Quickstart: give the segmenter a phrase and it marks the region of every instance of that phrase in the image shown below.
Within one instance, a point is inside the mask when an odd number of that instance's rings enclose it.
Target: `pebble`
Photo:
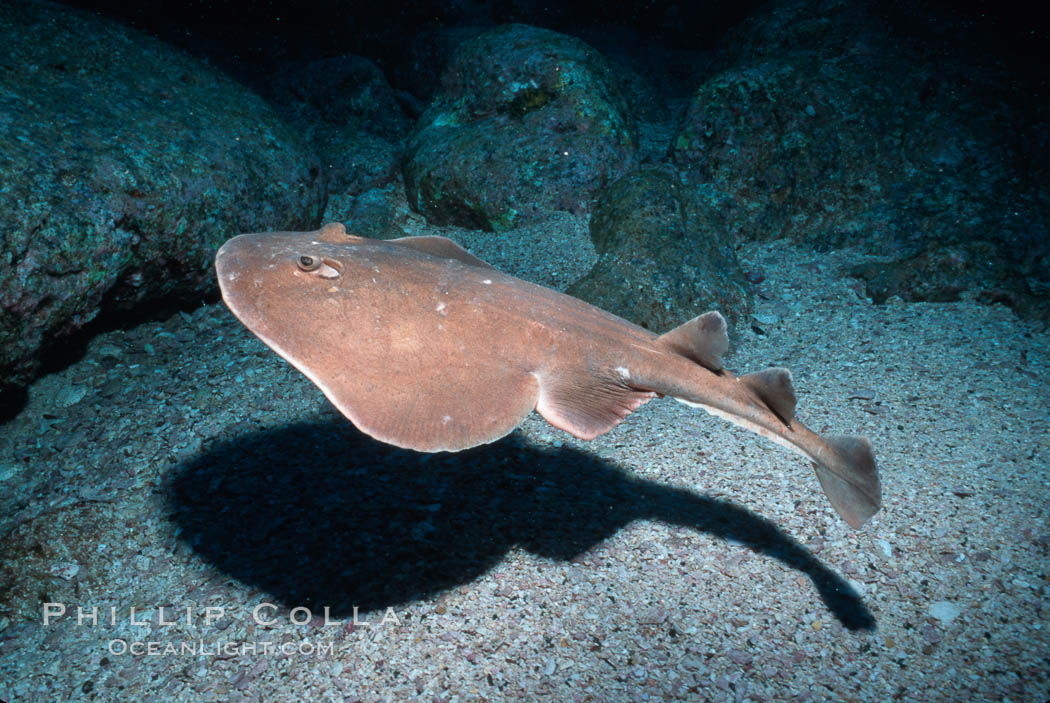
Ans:
[[[744,667],[750,665],[753,659],[752,655],[743,650],[737,649],[731,649],[727,654],[728,658],[732,661],[735,666],[740,667]]]
[[[760,325],[774,325],[780,322],[780,316],[768,313],[760,313],[752,315],[752,319]]]
[[[761,283],[765,280],[765,276],[763,272],[758,270],[749,270],[745,272],[745,278],[751,283],[756,285]]]
[[[123,356],[124,352],[120,347],[113,344],[104,344],[97,349],[97,354],[102,357],[108,357],[115,358]]]
[[[858,388],[851,391],[847,397],[850,400],[858,399],[859,400],[872,400],[876,397],[876,393],[874,390],[865,388]]]
[[[638,618],[638,622],[645,624],[659,624],[664,622],[667,618],[668,614],[665,609],[658,607],[652,607],[642,612]]]
[[[56,395],[56,400],[59,405],[63,407],[70,407],[81,401],[87,393],[87,386],[76,384],[71,384],[61,388]]]
[[[80,568],[78,564],[72,563],[56,563],[51,566],[50,573],[68,581],[74,579],[78,573]]]
[[[928,609],[928,614],[939,621],[943,624],[948,624],[958,617],[962,612],[959,607],[948,601],[939,601],[931,604]]]

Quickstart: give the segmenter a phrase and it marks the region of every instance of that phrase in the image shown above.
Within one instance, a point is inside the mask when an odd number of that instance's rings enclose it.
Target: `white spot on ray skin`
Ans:
[[[623,380],[631,380],[631,375],[629,369],[621,366],[622,367],[615,367],[615,371],[620,374]]]
[[[436,311],[442,315],[448,315],[445,311],[446,305],[444,302],[439,302],[436,308]]]
[[[448,415],[444,415],[442,419],[442,424],[447,424],[451,421],[452,417]]]
[[[481,282],[484,284],[488,285],[492,283],[493,282],[489,279],[485,279]]]

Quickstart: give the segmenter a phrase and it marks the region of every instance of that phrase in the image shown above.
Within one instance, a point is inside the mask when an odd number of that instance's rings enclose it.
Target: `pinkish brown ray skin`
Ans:
[[[859,528],[879,507],[882,492],[869,442],[863,437],[816,435],[794,419],[794,396],[788,371],[773,369],[738,377],[721,368],[721,354],[726,349],[725,322],[718,313],[706,313],[661,337],[576,298],[503,274],[441,236],[382,241],[348,235],[342,225],[330,224],[315,232],[243,234],[223,244],[216,257],[216,269],[224,301],[244,325],[319,386],[332,403],[361,430],[384,442],[421,451],[455,451],[495,440],[510,432],[534,408],[552,425],[587,440],[609,431],[631,412],[655,396],[670,396],[750,429],[815,461],[818,477],[834,507],[849,524]]]

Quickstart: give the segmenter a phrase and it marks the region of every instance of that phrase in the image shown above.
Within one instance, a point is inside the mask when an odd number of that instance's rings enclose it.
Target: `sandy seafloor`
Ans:
[[[649,403],[609,434],[589,443],[576,441],[533,415],[508,439],[458,455],[420,455],[371,442],[334,413],[318,390],[254,338],[219,304],[93,340],[83,360],[36,383],[23,414],[0,428],[0,701],[475,701],[841,700],[846,701],[1044,701],[1050,694],[1048,467],[1050,460],[1047,333],[1002,308],[969,303],[872,305],[838,271],[863,257],[849,250],[819,255],[776,242],[742,248],[745,267],[765,273],[754,327],[740,325],[726,365],[740,372],[781,364],[794,372],[800,419],[818,432],[864,432],[876,448],[884,485],[884,509],[861,531],[853,531],[833,513],[806,461],[725,422],[666,399]],[[588,268],[592,256],[583,226],[562,222],[506,237],[458,233],[477,254],[510,272],[563,286]],[[67,613],[44,625],[43,603],[62,604]],[[76,608],[98,608],[98,622],[76,622]]]

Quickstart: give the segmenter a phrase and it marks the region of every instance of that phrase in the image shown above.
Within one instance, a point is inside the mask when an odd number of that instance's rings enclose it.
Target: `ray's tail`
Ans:
[[[829,435],[822,438],[813,435],[824,442],[826,450],[820,459],[814,458],[814,465],[819,482],[832,505],[841,517],[854,528],[859,528],[881,507],[881,485],[870,441],[866,437],[853,435]]]
[[[701,368],[697,374],[690,374],[692,381],[674,388],[652,389],[693,407],[697,407],[761,435],[812,460],[821,486],[835,510],[851,527],[860,528],[881,506],[881,487],[872,447],[867,438],[853,435],[818,435],[793,418],[796,402],[790,371],[782,368],[773,368],[737,377],[722,368],[721,356],[728,347],[725,320],[716,312],[708,312],[659,337],[658,342],[668,350],[685,357]]]

